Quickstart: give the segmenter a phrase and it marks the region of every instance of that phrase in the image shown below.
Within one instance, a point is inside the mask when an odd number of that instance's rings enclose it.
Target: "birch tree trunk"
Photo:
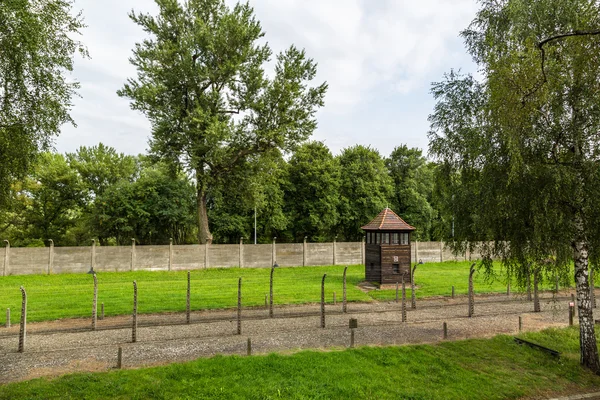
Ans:
[[[213,236],[210,231],[209,227],[207,211],[206,184],[203,179],[203,174],[201,171],[197,171],[197,202],[198,224],[198,240],[200,244],[212,243]]]
[[[589,368],[596,373],[600,373],[600,364],[595,336],[595,329],[593,317],[588,278],[589,271],[588,266],[588,246],[587,239],[585,235],[583,219],[579,211],[575,216],[575,221],[576,237],[572,245],[574,252],[575,278],[577,297],[577,304],[579,313],[580,335],[580,360],[581,364]]]

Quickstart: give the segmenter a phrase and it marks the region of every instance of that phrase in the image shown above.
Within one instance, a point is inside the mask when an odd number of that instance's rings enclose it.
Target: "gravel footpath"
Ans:
[[[268,318],[268,309],[243,309],[242,335],[237,335],[236,310],[193,312],[190,325],[185,324],[185,314],[138,315],[137,343],[131,343],[131,316],[113,317],[98,321],[98,331],[91,331],[89,318],[28,324],[28,332],[25,353],[17,353],[19,325],[8,329],[0,327],[0,383],[24,380],[42,376],[56,376],[71,372],[106,371],[116,366],[118,346],[123,347],[123,368],[165,364],[221,354],[245,355],[247,351],[247,339],[251,337],[253,353],[292,352],[301,349],[326,349],[348,347],[350,340],[349,318],[358,318],[358,327],[355,331],[355,345],[399,345],[413,343],[434,343],[442,340],[442,324],[447,321],[449,340],[493,336],[497,334],[512,334],[518,332],[518,316],[522,316],[524,330],[537,330],[551,326],[562,327],[568,325],[568,300],[565,296],[554,301],[547,292],[541,300],[542,313],[533,313],[533,303],[525,301],[524,296],[477,296],[475,302],[475,316],[468,319],[466,298],[417,300],[417,310],[410,310],[410,298],[407,303],[407,323],[401,323],[401,305],[393,302],[348,303],[348,314],[341,313],[341,303],[326,306],[326,329],[320,328],[319,305],[276,307],[274,318]]]

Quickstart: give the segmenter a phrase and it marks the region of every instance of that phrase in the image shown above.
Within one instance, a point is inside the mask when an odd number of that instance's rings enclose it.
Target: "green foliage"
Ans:
[[[43,240],[52,239],[58,245],[68,244],[66,237],[67,231],[76,224],[79,212],[79,208],[82,204],[84,195],[84,188],[78,175],[69,165],[63,155],[51,153],[41,153],[30,177],[25,182],[23,188],[24,193],[27,198],[24,209],[22,210],[26,224],[25,235],[22,239],[39,238]]]
[[[413,235],[413,240],[426,241],[430,239],[430,233],[436,214],[430,203],[434,186],[434,170],[427,162],[420,149],[414,148],[409,149],[405,144],[395,148],[385,161],[394,185],[394,191],[391,208],[408,223],[417,228]]]
[[[383,347],[367,347],[329,352],[304,351],[291,355],[271,355],[250,357],[222,356],[165,366],[90,374],[72,374],[52,380],[38,379],[3,386],[0,398],[10,399],[19,397],[52,399],[73,398],[193,398],[250,399],[285,398],[294,399],[320,398],[385,399],[508,399],[546,397],[553,394],[595,391],[600,383],[600,378],[577,365],[577,333],[575,329],[551,329],[520,335],[528,340],[549,345],[562,352],[561,361],[534,349],[516,344],[511,336],[498,336],[492,339],[478,339],[427,345]]]
[[[338,215],[340,175],[340,169],[338,161],[324,144],[320,142],[308,142],[296,149],[287,165],[288,177],[285,194],[286,198],[286,208],[291,224],[292,238],[297,242],[301,242],[305,236],[313,242],[331,241],[339,219]]]
[[[137,79],[130,79],[118,93],[132,100],[132,108],[143,112],[149,119],[152,125],[151,149],[154,154],[177,163],[181,162],[194,172],[197,183],[198,226],[199,242],[212,242],[207,213],[207,193],[223,177],[242,167],[252,157],[277,149],[287,150],[307,139],[316,127],[315,113],[317,108],[322,106],[327,84],[309,87],[316,74],[316,65],[304,52],[292,46],[276,57],[274,76],[270,78],[263,67],[271,60],[271,51],[267,44],[261,44],[264,33],[249,4],[237,4],[230,8],[221,0],[191,0],[182,4],[175,1],[158,0],[159,15],[155,17],[147,14],[130,14],[131,19],[149,35],[150,39],[136,45],[131,61],[138,71]]]
[[[360,145],[344,149],[338,157],[341,170],[340,179],[340,196],[338,234],[346,240],[360,240],[364,235],[360,227],[366,224],[384,208],[389,206],[393,191],[393,182],[387,172],[384,161],[378,152],[371,148]]]
[[[0,204],[5,204],[9,200],[11,184],[15,179],[23,177],[29,170],[38,152],[49,145],[52,137],[58,134],[61,125],[65,123],[74,123],[69,114],[72,99],[79,85],[66,77],[67,73],[73,70],[73,57],[76,52],[87,57],[85,47],[73,38],[84,25],[80,14],[71,16],[72,1],[62,0],[3,0],[0,4],[0,94],[0,166]]]
[[[193,186],[187,178],[183,175],[172,176],[170,172],[166,166],[159,164],[143,168],[139,178],[133,182],[123,179],[106,189],[103,194],[96,199],[93,218],[96,225],[97,232],[103,237],[114,237],[117,244],[130,244],[130,238],[135,238],[139,244],[168,244],[171,237],[177,243],[185,243],[191,240],[195,218],[194,219],[195,194]]]

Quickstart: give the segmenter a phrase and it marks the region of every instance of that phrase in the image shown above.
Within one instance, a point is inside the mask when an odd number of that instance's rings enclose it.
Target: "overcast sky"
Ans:
[[[337,155],[341,149],[357,144],[369,145],[379,150],[382,155],[388,155],[395,146],[403,144],[427,150],[428,116],[435,105],[429,91],[431,82],[439,80],[452,68],[471,73],[475,68],[458,35],[472,20],[477,9],[475,0],[249,0],[266,34],[266,39],[276,53],[293,44],[305,50],[318,64],[318,82],[327,81],[329,85],[324,107],[318,113],[318,128],[312,138],[322,141]],[[152,12],[156,11],[153,0],[75,0],[75,10],[82,10],[87,27],[83,30],[81,39],[88,48],[92,59],[77,59],[73,76],[81,83],[80,98],[75,98],[72,115],[78,126],[65,125],[54,145],[59,152],[73,151],[82,145],[91,146],[101,142],[125,153],[136,154],[146,152],[151,127],[143,115],[130,109],[128,100],[115,95],[127,78],[135,76],[135,70],[128,62],[134,43],[143,39],[143,32],[126,16],[129,10]]]

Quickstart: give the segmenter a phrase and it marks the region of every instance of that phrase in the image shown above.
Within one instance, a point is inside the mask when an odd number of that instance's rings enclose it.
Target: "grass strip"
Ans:
[[[28,294],[28,321],[35,322],[65,318],[91,317],[93,289],[92,276],[85,274],[60,274],[55,275],[27,275],[0,277],[0,326],[5,324],[5,308],[11,308],[11,321],[14,325],[19,321],[21,298],[19,287],[24,285]],[[98,302],[105,304],[105,316],[125,315],[131,313],[133,292],[132,281],[137,280],[139,293],[139,313],[184,312],[186,303],[187,271],[137,271],[133,272],[98,272],[99,289]],[[224,268],[196,270],[191,271],[191,310],[223,309],[236,307],[238,278],[243,277],[243,307],[264,306],[266,296],[269,292],[269,269],[254,269]],[[326,285],[326,302],[332,303],[334,291],[339,302],[342,298],[342,286],[343,266],[325,266],[321,267],[299,267],[277,268],[274,277],[274,301],[275,305],[315,303],[320,302],[320,284],[323,274],[327,272]],[[466,294],[468,285],[469,262],[445,262],[420,265],[415,273],[415,281],[418,286],[417,297],[449,296],[453,285],[457,295]],[[348,267],[347,282],[347,297],[350,302],[386,301],[395,299],[395,290],[378,290],[365,293],[356,286],[364,279],[364,268],[361,264]],[[506,282],[499,280],[485,282],[483,274],[478,273],[474,276],[476,293],[500,293],[506,291]],[[553,287],[547,284],[546,289]]]
[[[578,332],[575,327],[522,334],[523,338],[552,347],[563,354],[559,360],[537,350],[517,345],[510,336],[442,343],[435,345],[416,345],[396,347],[366,347],[330,352],[304,351],[291,355],[273,354],[253,357],[221,356],[185,363],[142,369],[68,375],[52,380],[42,378],[0,387],[0,399],[80,399],[170,399],[179,398],[212,399],[406,399],[507,399],[598,390],[600,378],[578,365]]]

